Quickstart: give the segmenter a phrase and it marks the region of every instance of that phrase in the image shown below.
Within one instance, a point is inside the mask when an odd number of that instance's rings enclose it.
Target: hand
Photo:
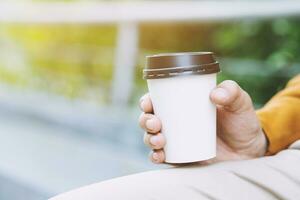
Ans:
[[[211,93],[210,96],[211,101],[216,105],[217,109],[217,156],[214,158],[206,161],[202,161],[201,163],[208,164],[221,161],[230,160],[241,160],[259,157],[265,155],[267,147],[267,140],[261,127],[255,112],[250,96],[234,81],[227,80],[218,85]],[[140,106],[143,112],[140,117],[139,122],[141,127],[146,130],[144,137],[144,143],[154,150],[150,153],[150,159],[155,163],[163,163],[165,160],[165,155],[163,149],[167,141],[164,136],[160,132],[162,125],[160,121],[153,113],[153,109],[149,93],[141,97]]]

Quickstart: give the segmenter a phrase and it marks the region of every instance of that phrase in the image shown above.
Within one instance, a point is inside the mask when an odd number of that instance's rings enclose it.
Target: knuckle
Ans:
[[[143,138],[143,142],[147,145],[151,144],[149,143],[150,137],[151,136],[147,133],[145,133]]]
[[[235,100],[236,99],[241,95],[243,90],[241,88],[235,81],[231,80],[227,80],[223,82],[224,84],[223,86],[227,88],[230,91],[231,95],[231,99]]]
[[[139,105],[140,109],[146,113],[152,113],[153,111],[152,104],[149,93],[146,94],[140,98]]]
[[[141,113],[139,117],[139,125],[143,128],[144,128],[145,118],[145,116],[146,118],[145,113]]]
[[[162,150],[158,150],[155,152],[159,155],[158,158],[159,156],[158,162],[163,162],[165,160],[164,156],[164,152]]]
[[[154,163],[153,156],[154,151],[150,151],[148,155],[150,161],[151,159],[152,163],[153,161]]]
[[[141,127],[141,128],[146,129],[147,129],[146,126],[146,121],[150,119],[155,120],[156,118],[154,115],[146,113],[143,112],[143,114],[142,112],[139,118],[139,123]]]
[[[222,84],[229,85],[236,87],[238,87],[238,86],[237,82],[236,82],[232,80],[226,80],[222,82]]]
[[[235,92],[239,92],[241,88],[240,87],[235,81],[230,80],[229,82],[228,80],[228,86],[232,88]]]
[[[144,94],[142,97],[141,97],[139,101],[140,103],[148,98],[149,98],[149,93]]]
[[[154,116],[153,120],[154,119],[156,124],[157,124],[156,128],[160,130],[161,128],[161,122],[159,118],[155,116]]]
[[[238,83],[232,80],[226,80],[221,84],[224,86],[229,88],[233,88],[232,89],[237,91],[241,89]]]
[[[161,147],[165,146],[166,143],[165,138],[160,132],[157,136],[159,139],[157,141],[157,146]]]
[[[145,99],[146,95],[146,94],[142,96],[139,101],[140,103]]]

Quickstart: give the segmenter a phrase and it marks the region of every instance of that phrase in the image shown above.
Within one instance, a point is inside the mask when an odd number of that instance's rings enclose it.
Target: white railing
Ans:
[[[277,0],[267,0],[239,1],[231,0],[229,1],[164,1],[160,2],[156,1],[150,1],[115,3],[82,3],[84,2],[75,3],[0,3],[0,22],[5,23],[95,23],[100,24],[111,23],[118,24],[118,32],[117,45],[115,59],[115,67],[113,84],[112,99],[114,105],[125,105],[131,93],[134,74],[134,68],[136,61],[136,57],[138,50],[138,24],[146,22],[161,22],[166,21],[170,22],[189,21],[220,21],[238,19],[252,19],[269,18],[287,16],[300,16],[300,1],[294,0],[287,0],[283,1]]]
[[[84,2],[74,3],[19,3],[15,4],[5,3],[0,3],[0,21],[4,22],[47,23],[117,23],[125,21],[145,22],[154,21],[183,21],[223,20],[227,20],[236,18],[265,17],[299,15],[300,9],[300,2],[296,0],[256,0],[248,1],[227,0],[223,1],[147,1],[119,3],[88,3]]]

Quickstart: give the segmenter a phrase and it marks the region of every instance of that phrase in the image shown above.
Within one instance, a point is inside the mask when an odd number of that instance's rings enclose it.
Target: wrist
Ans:
[[[267,138],[263,130],[261,128],[261,130],[258,135],[257,140],[257,144],[256,146],[257,150],[256,157],[261,157],[266,155],[268,147],[268,143],[269,143]]]
[[[265,156],[266,153],[268,148],[268,141],[265,135],[265,134],[262,129],[257,133],[257,134],[255,138],[248,144],[248,148],[245,148],[243,152],[241,153],[244,155],[243,159],[252,159],[260,157]]]

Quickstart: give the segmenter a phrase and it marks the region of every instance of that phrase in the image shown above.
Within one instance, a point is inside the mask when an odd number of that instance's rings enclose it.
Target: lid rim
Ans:
[[[186,55],[190,56],[194,56],[209,55],[214,55],[214,52],[210,52],[209,51],[205,52],[183,52],[167,53],[162,53],[151,55],[146,56],[146,58],[154,58],[159,57],[174,56],[182,56]]]
[[[154,69],[148,70],[150,69],[144,69],[143,72],[143,79],[157,79],[166,78],[184,75],[199,74],[197,75],[204,74],[211,74],[220,72],[219,64],[220,63],[216,62],[215,63],[199,65],[195,65],[189,66],[169,68],[159,69]]]
[[[215,54],[212,52],[206,51],[208,52],[189,52],[167,53],[163,53],[154,55],[146,56],[146,65],[143,71],[143,75],[144,79],[152,78],[158,78],[156,79],[162,78],[176,76],[183,74],[183,73],[188,74],[202,74],[215,73],[220,71],[219,64],[215,58]]]
[[[151,69],[143,69],[143,72],[152,72],[170,70],[174,70],[187,69],[199,67],[204,67],[213,66],[217,64],[220,64],[218,63],[220,62],[216,61],[213,63],[203,64],[193,65],[189,65],[177,67],[167,67],[163,68]]]

